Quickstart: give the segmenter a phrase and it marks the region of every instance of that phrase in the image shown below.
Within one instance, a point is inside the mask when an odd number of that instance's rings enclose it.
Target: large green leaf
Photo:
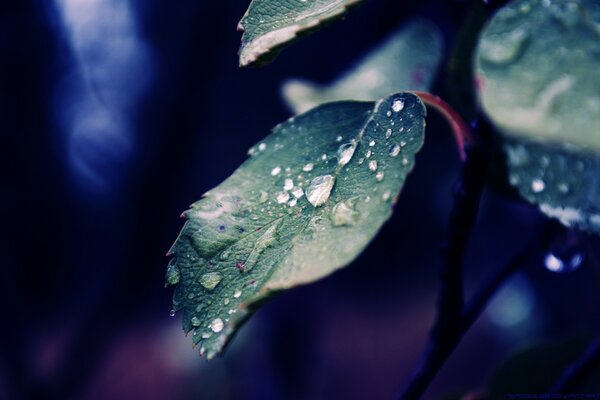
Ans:
[[[589,0],[518,0],[501,9],[492,19],[482,32],[475,60],[479,97],[485,111],[492,121],[506,136],[504,147],[507,153],[509,180],[527,200],[539,206],[546,215],[560,220],[564,225],[600,233],[600,73],[600,2]]]
[[[254,64],[263,64],[272,60],[282,48],[313,31],[325,23],[342,16],[353,6],[363,0],[253,0],[238,26],[238,30],[243,30],[241,47],[239,53],[240,66],[246,66]]]
[[[270,136],[249,150],[250,158],[223,183],[207,193],[184,214],[188,221],[170,252],[173,256],[167,271],[167,284],[177,285],[173,302],[175,310],[183,310],[183,327],[186,332],[193,331],[193,340],[210,359],[222,350],[236,330],[260,302],[276,292],[319,279],[348,264],[363,250],[392,213],[392,206],[414,164],[414,156],[423,144],[425,108],[418,97],[409,93],[399,93],[375,102],[339,102],[326,104],[276,126]]]
[[[402,90],[428,90],[436,74],[443,52],[443,39],[437,27],[431,22],[421,19],[417,19],[410,22],[394,33],[380,46],[365,56],[360,62],[334,82],[324,87],[311,82],[296,79],[287,81],[283,87],[283,95],[290,109],[296,113],[303,112],[317,105],[336,100],[348,99],[373,101],[395,91]]]
[[[479,96],[484,109],[493,122],[508,135],[539,141],[567,144],[585,149],[600,151],[600,3],[596,0],[516,0],[500,10],[491,20],[482,33],[477,51],[476,69],[479,85]]]

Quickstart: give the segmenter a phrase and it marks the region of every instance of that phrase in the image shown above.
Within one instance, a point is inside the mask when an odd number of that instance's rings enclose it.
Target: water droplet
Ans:
[[[389,117],[391,117],[392,113],[391,111],[387,111],[386,115]]]
[[[580,267],[583,262],[584,258],[581,253],[575,253],[570,257],[566,259],[561,258],[553,253],[548,253],[544,260],[545,266],[548,270],[553,272],[560,273],[566,273],[574,271]]]
[[[545,188],[545,184],[543,180],[539,179],[534,179],[531,183],[531,188],[535,193],[539,193],[542,192]]]
[[[195,317],[194,316],[191,320],[191,324],[196,327],[200,326],[200,322],[199,318]]]
[[[336,142],[339,142],[343,140],[342,136],[337,136],[336,138]]]
[[[166,276],[166,281],[168,285],[174,285],[178,283],[179,283],[181,276],[179,269],[174,263],[172,263],[168,265]]]
[[[281,171],[281,167],[277,166],[275,167],[271,170],[271,175],[273,176],[277,176]]]
[[[383,171],[379,171],[378,173],[377,171],[376,177],[375,175],[377,181],[380,182],[384,179],[384,173]]]
[[[335,178],[331,175],[322,175],[314,178],[310,183],[306,191],[306,195],[309,202],[315,207],[320,206],[328,201],[330,194],[335,182]]]
[[[241,296],[242,292],[240,290],[236,290],[233,295],[234,298],[239,298]]]
[[[222,279],[222,276],[217,272],[211,272],[205,274],[201,276],[200,281],[201,285],[208,290],[212,290],[219,284]]]
[[[489,62],[500,64],[507,63],[515,59],[519,54],[529,35],[529,31],[523,27],[519,27],[507,33],[484,36],[480,41],[480,53],[482,58]]]
[[[302,169],[303,171],[308,172],[312,171],[314,167],[314,164],[313,163],[309,163],[305,165]]]
[[[562,182],[558,184],[557,187],[560,193],[565,194],[567,194],[569,191],[569,187],[567,183]]]
[[[370,171],[375,172],[377,169],[378,165],[377,161],[373,160],[370,160],[368,166]]]
[[[375,146],[376,142],[373,140],[372,139],[369,143],[370,148],[371,147]]]
[[[388,191],[387,191],[383,193],[382,198],[385,201],[389,200],[391,196],[391,193]]]
[[[365,153],[365,156],[366,158],[370,158],[372,156],[372,152],[373,151],[369,150]]]
[[[393,157],[397,157],[399,154],[401,150],[401,148],[399,145],[395,144],[390,147],[389,154]]]
[[[264,151],[266,148],[266,144],[264,143],[260,143],[258,147],[259,152],[260,151]]]
[[[223,322],[220,318],[215,318],[211,323],[209,327],[213,332],[218,333],[222,331],[224,327],[224,323]]]
[[[326,154],[322,154],[321,159],[322,160],[324,161],[327,160],[327,155]]]
[[[295,198],[291,200],[288,203],[288,204],[290,207],[294,207],[297,203],[297,199]]]
[[[230,301],[227,297],[226,299],[224,299],[223,303],[225,304],[223,305],[228,305]]]
[[[169,314],[171,317],[174,317],[176,313],[176,311],[172,309]]]
[[[393,102],[392,106],[392,110],[395,112],[398,112],[404,109],[405,104],[404,100],[400,99],[395,99]]]
[[[203,338],[201,339],[208,339],[213,336],[212,335],[210,332],[205,332],[207,333],[203,333],[201,337]]]
[[[288,192],[282,191],[283,192],[278,192],[276,195],[276,199],[277,203],[281,204],[286,203],[289,199],[290,196]]]
[[[288,178],[286,180],[285,178],[283,189],[286,191],[290,190],[294,187],[293,180]]]
[[[392,134],[392,129],[388,128],[386,131],[385,136],[386,138],[390,138]]]
[[[346,165],[351,159],[353,157],[355,150],[356,146],[354,141],[352,141],[352,142],[344,144],[339,147],[337,152],[338,158],[338,164],[342,166]]]
[[[295,197],[299,199],[300,198],[304,195],[304,192],[302,188],[298,187],[295,187],[291,192],[291,194]]]
[[[340,202],[335,205],[332,210],[331,219],[334,226],[338,226],[353,225],[358,218],[359,214],[354,210],[350,206],[344,202]]]

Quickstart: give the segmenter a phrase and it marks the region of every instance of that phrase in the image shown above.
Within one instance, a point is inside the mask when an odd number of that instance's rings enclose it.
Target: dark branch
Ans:
[[[593,372],[597,371],[600,366],[600,338],[597,338],[591,343],[579,359],[574,362],[571,366],[566,369],[562,377],[561,377],[550,392],[554,394],[564,394],[571,393],[578,389]]]

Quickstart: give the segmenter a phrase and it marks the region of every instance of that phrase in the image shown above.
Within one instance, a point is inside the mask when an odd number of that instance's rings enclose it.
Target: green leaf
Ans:
[[[512,140],[506,140],[505,147],[509,172],[509,182],[518,189],[521,195],[530,202],[539,206],[542,212],[549,216],[557,219],[569,227],[573,227],[592,232],[600,233],[600,159],[593,153],[574,152],[557,146]]]
[[[244,32],[242,36],[242,44],[239,52],[240,66],[244,66],[264,64],[273,60],[280,50],[293,42],[315,30],[325,23],[341,17],[352,7],[358,4],[361,0],[253,0],[238,25],[238,29]]]
[[[414,162],[414,156],[423,144],[425,108],[418,97],[409,93],[399,93],[374,102],[339,102],[326,104],[276,126],[270,136],[249,150],[250,158],[220,185],[207,193],[184,214],[187,222],[170,252],[173,256],[167,271],[167,284],[176,285],[173,303],[174,310],[183,310],[183,327],[186,332],[193,331],[193,341],[209,359],[221,352],[233,334],[259,304],[274,293],[317,280],[348,264],[365,248],[392,213],[392,207]]]
[[[373,101],[397,90],[428,90],[437,71],[443,51],[443,39],[437,27],[429,21],[421,19],[416,19],[408,23],[399,30],[393,33],[383,44],[366,55],[360,62],[334,82],[322,88],[314,83],[296,79],[287,81],[282,88],[284,98],[292,111],[298,114],[323,103],[343,99],[365,100]]]
[[[600,169],[600,51],[600,2],[589,0],[518,0],[501,9],[492,19],[482,32],[476,55],[476,71],[480,102],[493,123],[506,136],[504,148],[507,154],[509,181],[527,201],[537,205],[546,215],[557,219],[567,226],[600,233],[600,184],[598,180]]]
[[[596,0],[517,0],[498,11],[481,34],[476,56],[476,73],[482,107],[495,125],[508,135],[544,142],[567,144],[579,148],[600,151],[600,59],[600,3]]]

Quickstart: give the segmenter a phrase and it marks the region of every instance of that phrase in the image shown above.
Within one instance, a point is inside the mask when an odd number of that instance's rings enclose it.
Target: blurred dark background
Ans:
[[[381,0],[367,2],[345,18],[285,50],[273,64],[260,69],[238,69],[237,53],[241,35],[234,30],[249,1],[65,0],[6,0],[0,4],[0,291],[3,312],[0,333],[0,399],[391,399],[419,360],[435,310],[435,294],[453,182],[457,179],[459,163],[447,124],[433,112],[428,116],[427,141],[396,208],[396,213],[369,247],[350,267],[320,282],[281,295],[262,308],[240,333],[224,357],[206,364],[181,331],[179,316],[169,317],[172,290],[163,288],[167,251],[182,226],[178,215],[204,192],[220,183],[245,159],[247,149],[267,134],[271,127],[290,116],[279,96],[279,86],[286,77],[301,77],[328,83],[407,19],[417,15],[432,19],[443,31],[449,49],[474,1],[426,0],[413,1]],[[483,389],[500,361],[529,343],[597,333],[600,325],[599,270],[591,255],[571,274],[556,274],[545,269],[542,254],[538,262],[528,266],[510,281],[465,339],[426,395],[431,399]],[[469,293],[536,235],[544,219],[534,208],[487,189],[467,259],[467,289]],[[443,71],[433,92],[448,94]]]

